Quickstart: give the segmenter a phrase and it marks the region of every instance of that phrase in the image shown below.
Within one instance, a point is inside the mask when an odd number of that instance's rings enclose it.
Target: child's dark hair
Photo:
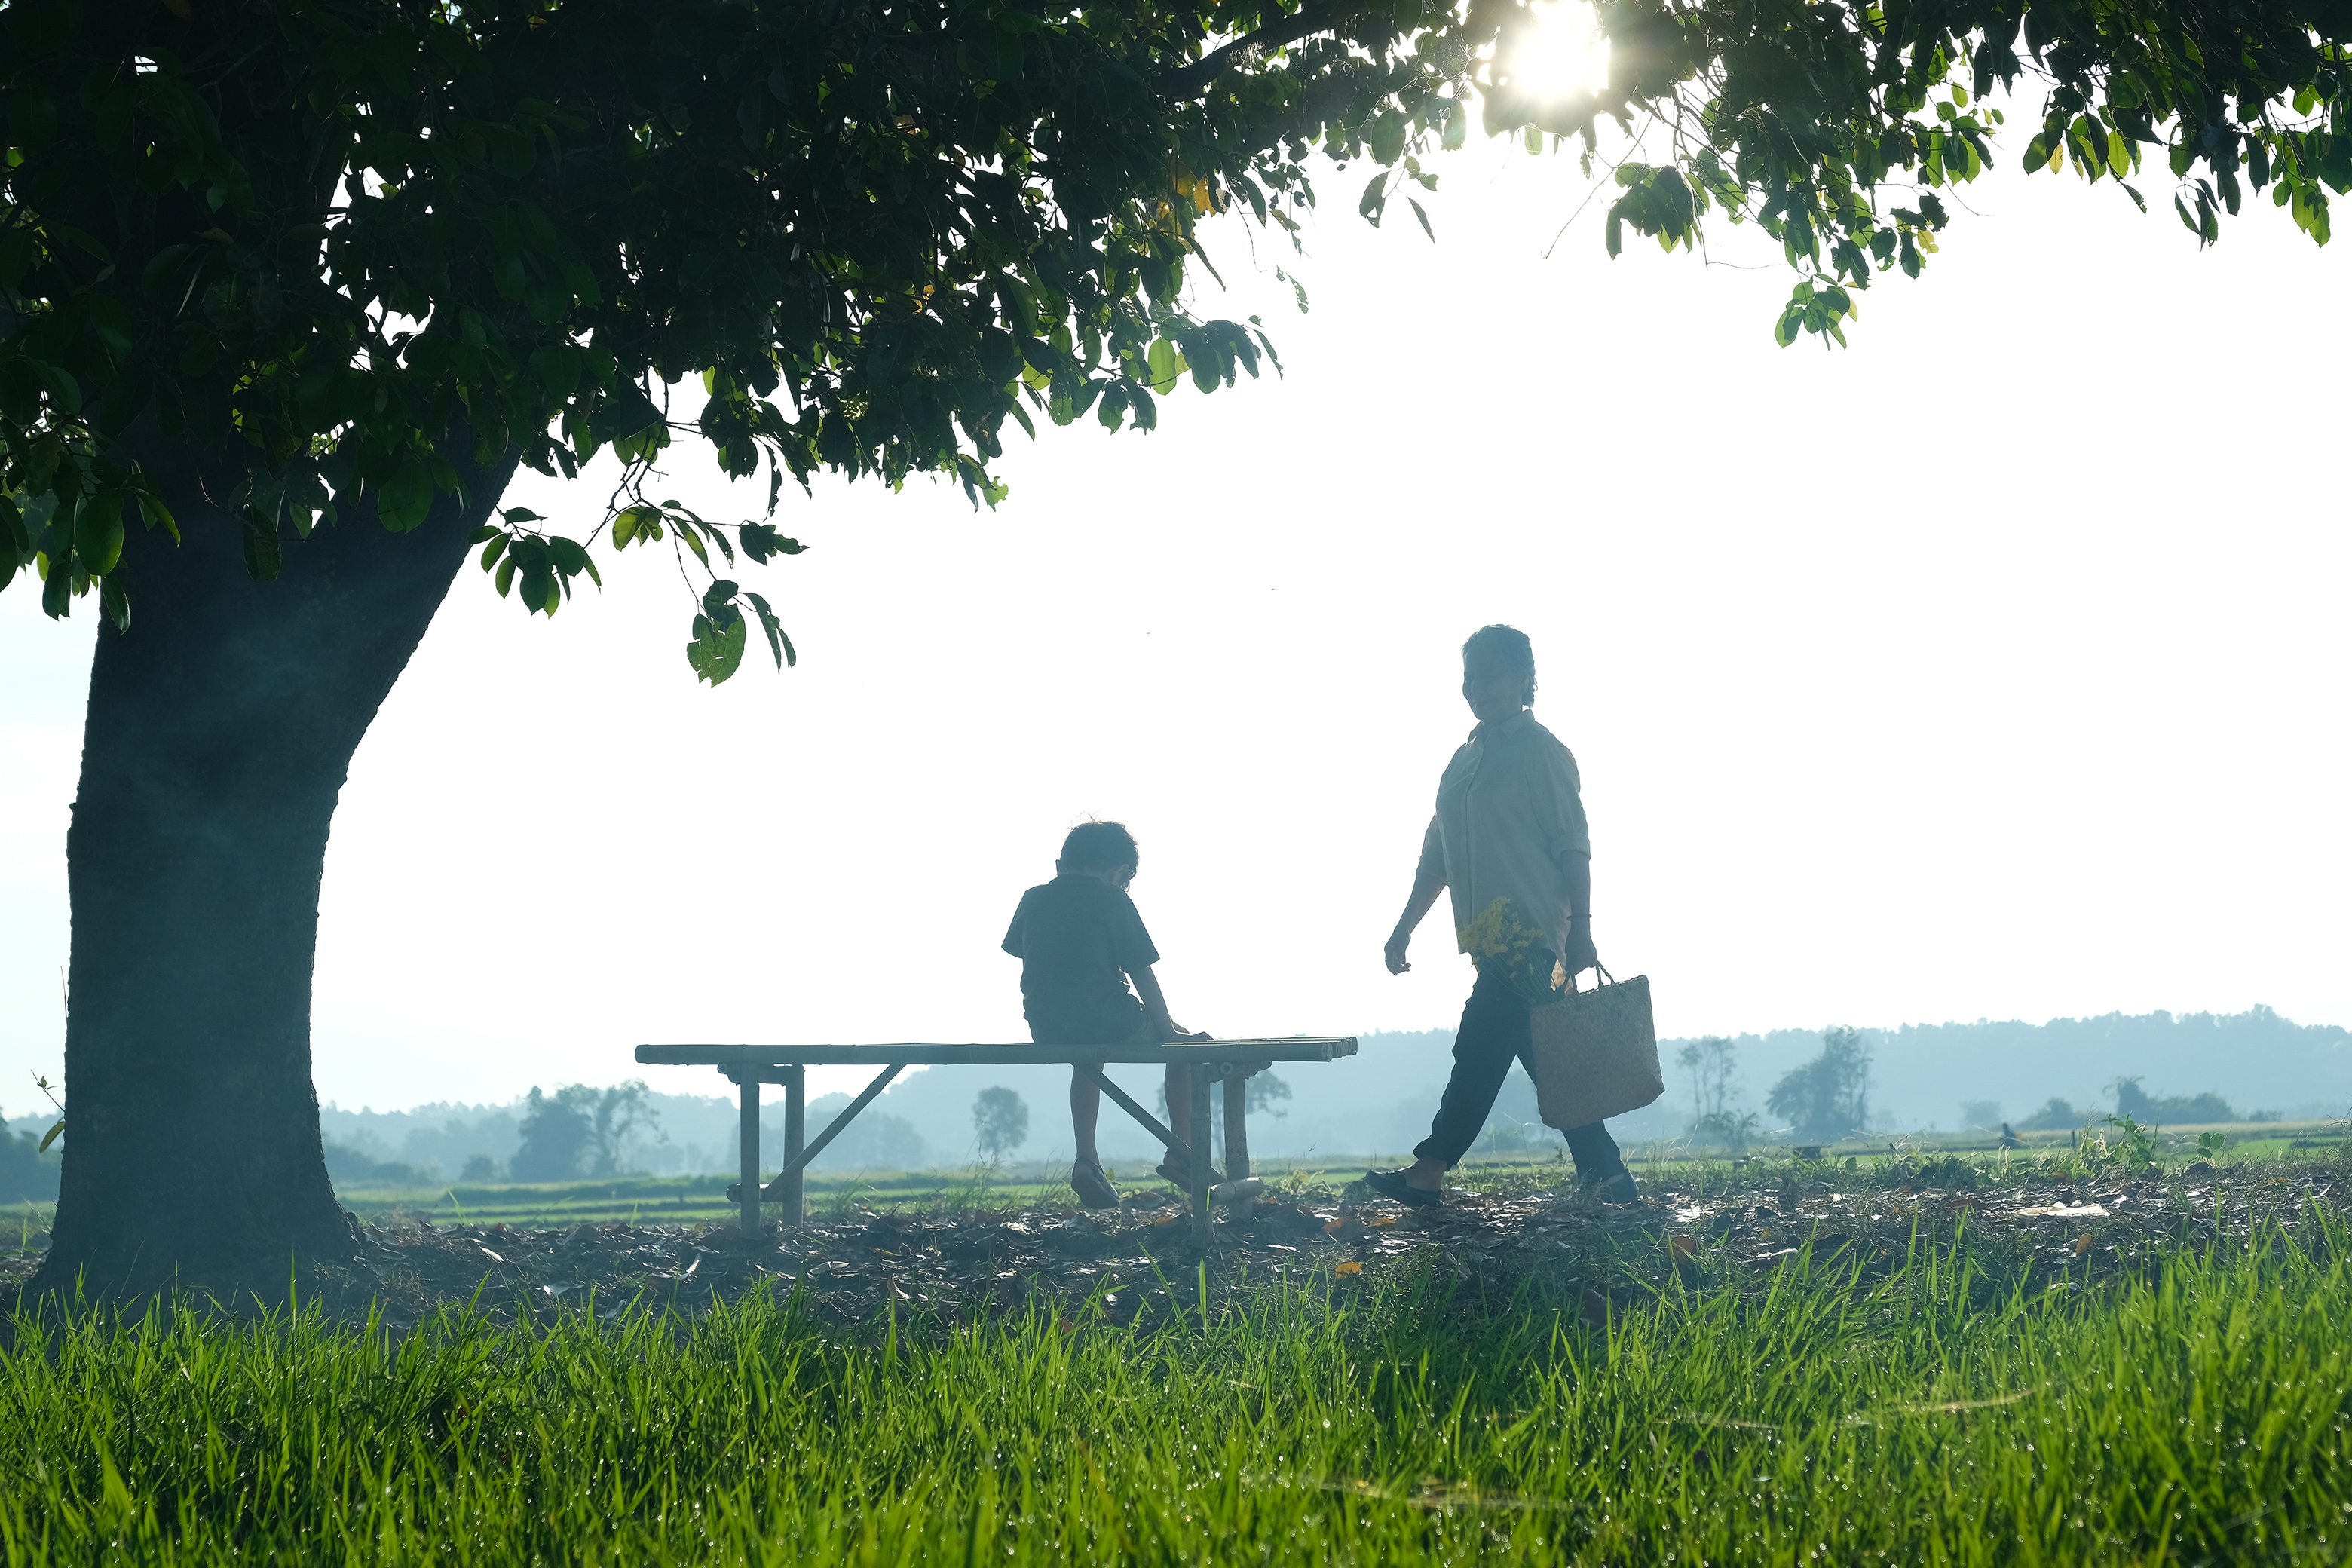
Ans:
[[[1531,642],[1525,633],[1507,625],[1493,624],[1478,628],[1463,645],[1462,653],[1465,659],[1475,655],[1482,655],[1532,680],[1535,671]]]
[[[1074,827],[1066,837],[1060,851],[1059,865],[1063,870],[1073,872],[1104,871],[1139,864],[1137,842],[1125,826],[1116,821],[1089,820]]]

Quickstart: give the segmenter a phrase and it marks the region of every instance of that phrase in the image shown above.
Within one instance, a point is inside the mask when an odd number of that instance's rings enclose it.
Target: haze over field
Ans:
[[[2114,1016],[2030,1026],[2011,1021],[1863,1032],[1873,1059],[1867,1095],[1870,1127],[1885,1134],[1981,1130],[2044,1111],[2044,1125],[2071,1127],[2118,1108],[2116,1080],[2128,1078],[2160,1104],[2152,1119],[2176,1124],[2197,1120],[2180,1103],[2224,1086],[2229,1117],[2343,1118],[2352,1108],[2352,1030],[2298,1026],[2263,1009],[2232,1016]],[[1289,1091],[1251,1116],[1254,1153],[1339,1163],[1402,1152],[1425,1132],[1449,1060],[1450,1031],[1364,1036],[1360,1056],[1328,1066],[1288,1064],[1276,1070]],[[977,1159],[972,1102],[983,1088],[1011,1088],[1026,1103],[1029,1132],[1008,1154],[1020,1161],[1068,1159],[1064,1068],[917,1068],[900,1079],[817,1160],[817,1170],[846,1173],[963,1167]],[[522,1101],[483,1105],[443,1101],[398,1111],[330,1106],[321,1114],[331,1168],[345,1189],[546,1177],[515,1160],[529,1107]],[[713,1077],[701,1092],[650,1095],[651,1124],[618,1139],[616,1167],[666,1175],[736,1170],[738,1108]],[[1762,1112],[1772,1084],[1821,1050],[1818,1033],[1786,1031],[1736,1039],[1729,1109]],[[1665,1041],[1668,1093],[1655,1105],[1611,1123],[1626,1141],[1681,1138],[1693,1123],[1694,1084],[1673,1066],[1680,1041]],[[1515,1068],[1494,1112],[1489,1137],[1548,1147],[1557,1138],[1539,1124],[1532,1087]],[[1159,1157],[1139,1127],[1107,1109],[1101,1143],[1127,1175]],[[764,1105],[762,1152],[772,1168],[782,1145],[781,1098],[772,1090]],[[1157,1075],[1131,1065],[1109,1070],[1148,1106],[1158,1097]],[[823,1126],[849,1097],[836,1092],[811,1103],[811,1132]],[[39,1132],[45,1118],[15,1118],[14,1131]],[[491,1175],[464,1173],[478,1160],[496,1167]]]
[[[1651,974],[1668,1036],[1898,1021],[2242,1011],[2263,1002],[2301,1024],[2351,1023],[2347,708],[2340,450],[2341,245],[2321,253],[2265,210],[2202,257],[2174,222],[2050,177],[1988,179],[1922,280],[1872,290],[1848,353],[1775,349],[1768,331],[1787,278],[1743,233],[1718,231],[1714,270],[1640,247],[1606,262],[1591,215],[1539,254],[1585,190],[1570,162],[1472,153],[1444,163],[1434,248],[1406,221],[1370,233],[1338,201],[1310,230],[1310,315],[1290,304],[1289,256],[1213,235],[1230,315],[1264,314],[1288,375],[1165,401],[1155,437],[1051,429],[1008,450],[1009,503],[977,517],[946,487],[820,489],[782,514],[813,552],[747,580],[776,600],[803,657],[797,670],[696,688],[679,651],[683,591],[663,563],[634,555],[551,624],[529,622],[468,570],[358,755],[328,854],[313,1036],[320,1097],[345,1106],[503,1101],[535,1083],[618,1080],[638,1040],[1017,1039],[1024,1034],[1004,920],[1075,818],[1123,817],[1144,845],[1136,889],[1179,1020],[1225,1034],[1449,1029],[1467,979],[1434,916],[1401,981],[1379,967],[1440,768],[1465,731],[1454,650],[1473,626],[1505,619],[1535,637],[1544,719],[1579,755],[1595,829],[1596,936],[1612,969]],[[53,626],[23,591],[0,598],[0,1106],[30,1109],[29,1071],[59,1075],[65,861],[91,617]],[[673,493],[723,518],[757,507],[681,447]],[[582,521],[603,491],[528,480],[508,500]],[[664,1092],[707,1095],[709,1073],[647,1071]],[[2112,1073],[2085,1062],[2053,1075],[2087,1092]],[[2165,1086],[2237,1093],[2226,1073]]]

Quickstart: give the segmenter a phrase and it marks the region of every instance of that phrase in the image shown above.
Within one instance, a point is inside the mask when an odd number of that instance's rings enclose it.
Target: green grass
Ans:
[[[448,1317],[403,1339],[300,1314],[257,1323],[82,1319],[46,1332],[25,1321],[0,1362],[0,1549],[10,1562],[1177,1563],[2331,1563],[2352,1561],[2351,1363],[2352,1269],[2342,1229],[2318,1215],[2221,1254],[2178,1253],[2150,1279],[2097,1290],[2003,1291],[1958,1249],[1920,1252],[1871,1279],[1801,1261],[1734,1289],[1665,1293],[1599,1326],[1529,1300],[1485,1310],[1424,1279],[1375,1290],[1261,1288],[1217,1318],[1141,1333],[1038,1311],[947,1332],[910,1318],[824,1329],[785,1300],[663,1317],[572,1313],[509,1330]]]
[[[551,1226],[623,1219],[647,1224],[733,1219],[738,1210],[724,1195],[732,1175],[703,1174],[689,1176],[625,1176],[556,1184],[453,1184],[424,1188],[351,1188],[338,1193],[341,1205],[368,1220],[417,1215],[483,1225]],[[907,1172],[811,1173],[803,1179],[805,1202],[813,1216],[833,1215],[861,1204],[874,1208],[1022,1208],[1073,1204],[1076,1200],[1062,1176],[1067,1167],[1026,1163],[1014,1166]],[[1360,1161],[1326,1169],[1326,1162],[1256,1160],[1253,1169],[1278,1189],[1294,1184],[1318,1191],[1357,1178],[1365,1167]],[[1473,1179],[1490,1179],[1498,1173],[1523,1173],[1557,1184],[1564,1168],[1558,1161],[1474,1160],[1464,1167]],[[1115,1166],[1129,1191],[1171,1192],[1139,1162],[1122,1162]],[[0,1247],[15,1237],[0,1232]]]

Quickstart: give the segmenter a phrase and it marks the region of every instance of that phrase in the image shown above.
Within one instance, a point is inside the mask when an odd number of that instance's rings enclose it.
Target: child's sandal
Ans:
[[[1085,1207],[1096,1209],[1118,1207],[1120,1200],[1118,1191],[1097,1162],[1080,1162],[1074,1164],[1068,1181]]]

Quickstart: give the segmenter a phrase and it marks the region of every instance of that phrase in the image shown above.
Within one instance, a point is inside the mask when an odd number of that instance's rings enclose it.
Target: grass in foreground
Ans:
[[[890,1317],[845,1335],[780,1302],[756,1300],[701,1315],[502,1330],[450,1317],[400,1342],[302,1316],[256,1326],[82,1321],[45,1338],[26,1323],[0,1363],[0,1547],[11,1562],[759,1562],[1741,1563],[2343,1562],[2352,1559],[2352,1357],[2344,1345],[2352,1284],[2343,1230],[2319,1216],[2295,1237],[2170,1258],[2156,1283],[1989,1296],[1961,1251],[1922,1251],[1874,1283],[1800,1258],[1759,1293],[1669,1294],[1599,1329],[1546,1310],[1476,1314],[1426,1280],[1361,1293],[1266,1289],[1216,1320],[1138,1335],[1091,1318],[1032,1313],[946,1332]]]

